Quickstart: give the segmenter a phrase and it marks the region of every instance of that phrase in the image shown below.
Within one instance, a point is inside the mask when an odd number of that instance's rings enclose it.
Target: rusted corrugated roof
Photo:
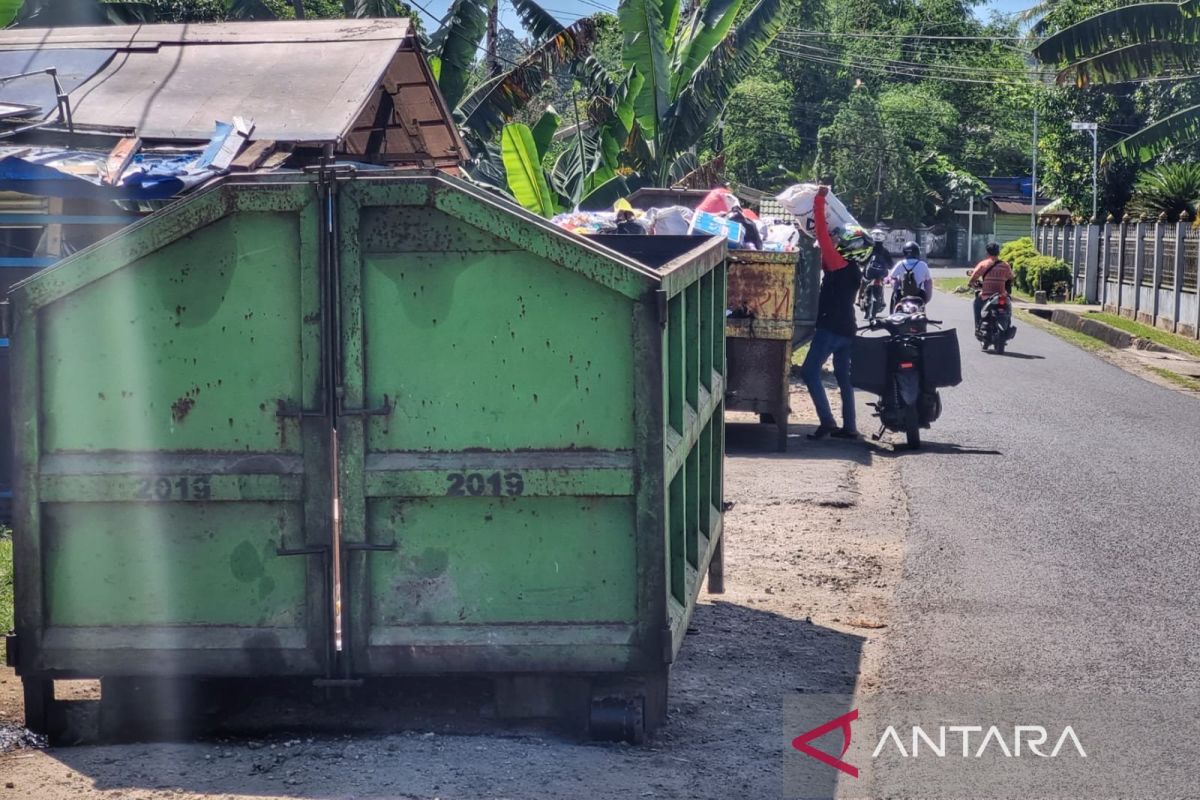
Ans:
[[[67,48],[154,49],[165,44],[224,44],[351,42],[384,40],[397,41],[406,38],[411,32],[411,24],[405,17],[392,19],[280,21],[102,26],[53,28],[49,29],[13,28],[0,31],[0,50]]]
[[[253,138],[295,143],[337,143],[346,153],[399,155],[401,160],[435,167],[459,162],[464,147],[420,53],[410,22],[404,19],[381,20],[332,20],[1,30],[0,51],[37,49],[42,53],[53,50],[110,49],[114,53],[105,65],[69,93],[73,123],[83,129],[132,133],[149,140],[208,140],[217,120],[231,121],[236,115],[255,122]]]

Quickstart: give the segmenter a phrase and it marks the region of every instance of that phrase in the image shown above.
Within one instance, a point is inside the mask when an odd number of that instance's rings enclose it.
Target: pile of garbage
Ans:
[[[694,209],[677,205],[644,210],[634,209],[626,199],[618,200],[611,211],[574,211],[561,214],[551,219],[554,224],[580,234],[623,233],[654,235],[693,235],[724,236],[732,248],[785,252],[797,250],[800,238],[799,230],[791,220],[763,220],[750,209],[743,208],[737,197],[724,188],[713,189]]]
[[[815,239],[813,216],[814,201],[819,188],[818,184],[806,183],[792,186],[780,193],[776,199],[789,216],[783,219],[764,219],[750,209],[743,207],[737,196],[724,187],[711,190],[695,208],[675,205],[644,210],[634,209],[626,199],[618,200],[612,210],[600,211],[575,210],[553,217],[552,222],[561,227],[583,235],[621,233],[655,235],[701,235],[726,237],[731,248],[793,253],[800,248],[801,233]],[[826,221],[835,236],[847,227],[859,225],[857,220],[833,193],[828,193],[826,204]]]

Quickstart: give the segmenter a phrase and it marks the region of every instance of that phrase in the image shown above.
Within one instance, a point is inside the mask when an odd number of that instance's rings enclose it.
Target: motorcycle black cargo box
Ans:
[[[955,386],[961,382],[961,362],[956,330],[951,329],[921,334],[923,375],[925,386],[931,388]],[[852,384],[857,389],[879,395],[886,391],[888,376],[888,345],[893,337],[877,335],[863,336],[855,336],[852,352]]]

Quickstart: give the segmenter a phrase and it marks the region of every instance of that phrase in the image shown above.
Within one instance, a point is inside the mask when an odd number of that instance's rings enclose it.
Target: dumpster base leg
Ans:
[[[724,581],[723,536],[716,541],[708,569],[707,584],[709,594],[723,594],[725,590]]]
[[[54,696],[53,679],[22,678],[25,719],[25,726],[33,733],[50,737],[58,732],[58,709]]]
[[[612,684],[598,684],[593,690],[588,722],[588,731],[592,739],[611,741],[625,741],[636,744],[643,744],[646,736],[661,726],[666,721],[669,679],[668,671],[634,675]]]

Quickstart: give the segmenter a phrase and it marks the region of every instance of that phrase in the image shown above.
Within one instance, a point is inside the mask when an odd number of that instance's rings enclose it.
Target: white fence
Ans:
[[[1092,303],[1099,303],[1108,311],[1179,334],[1200,338],[1200,296],[1197,291],[1197,277],[1200,266],[1200,229],[1191,222],[1115,222],[1102,225],[1038,225],[1035,245],[1040,253],[1060,258],[1072,267],[1073,293]]]

